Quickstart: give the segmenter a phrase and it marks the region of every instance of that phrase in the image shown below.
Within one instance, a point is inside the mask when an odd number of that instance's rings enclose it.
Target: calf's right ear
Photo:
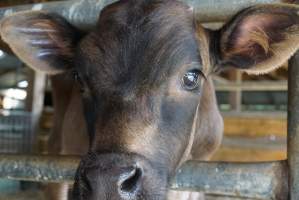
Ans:
[[[79,39],[79,32],[62,17],[40,11],[20,12],[7,17],[2,20],[0,26],[0,33],[3,40],[10,46],[13,51],[21,60],[34,69],[52,75],[64,72],[72,67],[72,62],[76,45]]]

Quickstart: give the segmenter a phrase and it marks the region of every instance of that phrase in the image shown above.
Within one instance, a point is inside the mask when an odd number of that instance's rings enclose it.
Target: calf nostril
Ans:
[[[141,168],[137,167],[132,167],[134,168],[131,168],[120,175],[118,183],[119,191],[120,195],[124,197],[131,197],[137,194],[138,189],[140,186],[140,184],[142,176],[143,173]]]

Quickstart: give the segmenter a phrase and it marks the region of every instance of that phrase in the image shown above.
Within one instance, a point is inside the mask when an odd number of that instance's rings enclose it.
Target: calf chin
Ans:
[[[77,171],[74,187],[73,199],[76,200],[152,200],[166,200],[167,176],[166,170],[159,167],[155,167],[150,161],[141,156],[133,154],[116,154],[112,153],[106,154],[98,154],[90,153],[83,158]]]

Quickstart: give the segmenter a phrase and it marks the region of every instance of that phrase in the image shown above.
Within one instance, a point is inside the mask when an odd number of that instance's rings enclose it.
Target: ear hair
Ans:
[[[2,20],[0,26],[0,31],[2,39],[7,42],[15,54],[31,67],[37,70],[43,71],[49,74],[56,74],[61,73],[70,68],[72,64],[72,59],[74,55],[74,49],[80,36],[79,31],[77,30],[62,17],[52,14],[40,11],[30,12],[27,11],[14,14],[7,17]]]
[[[220,61],[223,65],[232,66],[253,74],[258,74],[267,73],[279,67],[284,63],[296,52],[299,47],[299,7],[285,4],[279,4],[275,5],[263,5],[251,7],[239,13],[228,23],[220,30]]]

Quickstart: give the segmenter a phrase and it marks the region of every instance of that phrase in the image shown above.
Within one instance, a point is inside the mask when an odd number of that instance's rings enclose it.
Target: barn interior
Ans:
[[[219,149],[211,160],[216,161],[253,162],[281,160],[287,159],[287,116],[288,64],[284,64],[279,70],[266,75],[254,76],[232,70],[226,71],[214,77],[216,87],[218,103],[224,118],[225,127],[224,132],[224,139],[220,149]],[[11,52],[5,44],[1,41],[0,49],[0,153],[13,154],[47,154],[48,144],[47,140],[51,132],[53,111],[53,106],[50,82],[45,75],[35,72],[29,68],[16,57]],[[0,180],[0,200],[25,200],[30,199],[34,200],[43,199],[43,184],[18,181],[6,180]],[[32,3],[46,2],[51,0],[0,0],[0,7],[14,6],[23,4]]]

